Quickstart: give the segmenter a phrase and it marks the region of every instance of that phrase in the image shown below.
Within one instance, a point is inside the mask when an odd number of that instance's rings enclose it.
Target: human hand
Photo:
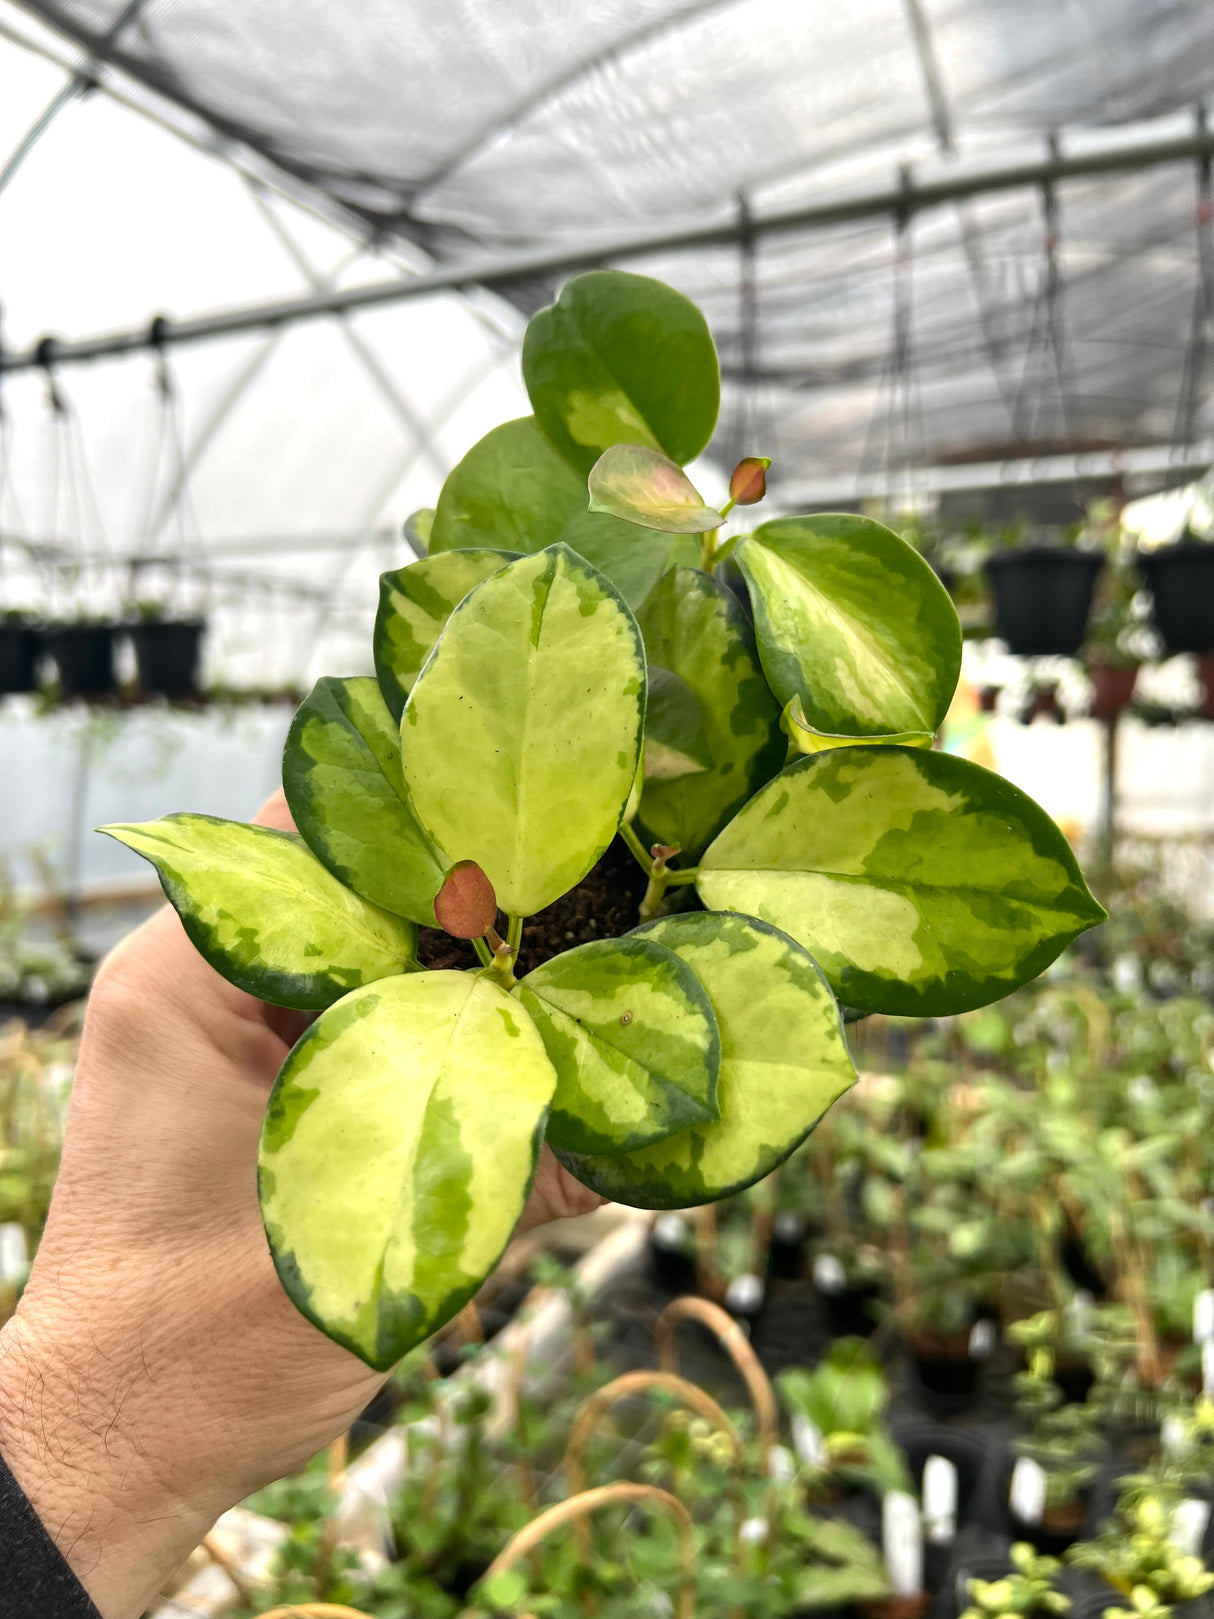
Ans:
[[[277,1280],[262,1227],[256,1189],[257,1148],[265,1100],[286,1054],[307,1023],[306,1015],[268,1006],[227,984],[197,953],[167,905],[126,938],[103,963],[91,994],[67,1124],[63,1159],[47,1226],[19,1312],[0,1334],[0,1452],[105,1619],[135,1619],[225,1509],[271,1480],[296,1469],[348,1427],[385,1380],[297,1313]],[[570,1177],[546,1149],[519,1229],[593,1210],[602,1200]],[[284,799],[277,793],[256,819],[263,824],[291,827]]]

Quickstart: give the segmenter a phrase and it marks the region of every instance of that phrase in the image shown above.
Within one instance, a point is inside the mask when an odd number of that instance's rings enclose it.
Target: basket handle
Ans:
[[[566,1451],[561,1466],[572,1492],[576,1494],[586,1490],[584,1456],[591,1437],[607,1413],[624,1398],[652,1390],[664,1390],[712,1424],[728,1438],[735,1464],[741,1460],[741,1447],[736,1431],[723,1409],[704,1391],[684,1378],[670,1372],[641,1370],[621,1375],[592,1394],[579,1406],[572,1424]]]
[[[372,1616],[344,1605],[319,1602],[311,1602],[298,1605],[290,1605],[277,1607],[260,1615],[257,1619],[372,1619]]]
[[[487,1570],[484,1579],[509,1570],[555,1530],[571,1522],[583,1520],[601,1508],[619,1502],[642,1503],[665,1510],[673,1517],[678,1531],[682,1572],[675,1611],[675,1619],[695,1619],[695,1547],[692,1520],[685,1506],[672,1494],[655,1486],[628,1482],[617,1482],[576,1494],[546,1510],[513,1537]]]
[[[774,1390],[753,1349],[738,1323],[720,1305],[693,1295],[687,1295],[674,1300],[663,1309],[654,1328],[659,1364],[663,1372],[676,1373],[678,1364],[676,1335],[678,1326],[684,1320],[695,1319],[712,1331],[731,1359],[744,1381],[755,1412],[759,1441],[765,1453],[778,1443],[778,1408]]]

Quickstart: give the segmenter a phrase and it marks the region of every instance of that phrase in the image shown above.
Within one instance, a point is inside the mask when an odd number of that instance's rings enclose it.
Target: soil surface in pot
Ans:
[[[647,886],[647,877],[623,843],[617,838],[581,884],[526,922],[516,975],[521,977],[550,958],[590,940],[619,937],[639,924],[639,907]],[[420,930],[418,959],[428,969],[465,969],[479,966],[472,944],[431,929]],[[499,913],[498,930],[504,937],[507,920]]]

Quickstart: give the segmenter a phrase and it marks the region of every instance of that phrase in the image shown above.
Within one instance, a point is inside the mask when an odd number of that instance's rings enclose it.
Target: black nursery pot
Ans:
[[[1179,543],[1139,557],[1139,564],[1153,600],[1153,619],[1169,655],[1185,653],[1204,653],[1214,650],[1214,545],[1183,539]]]
[[[43,633],[43,647],[57,666],[61,696],[66,697],[98,697],[113,694],[115,687],[114,658],[115,627],[109,623],[81,623],[53,625]]]
[[[199,670],[202,640],[206,623],[200,619],[185,620],[151,620],[132,625],[128,631],[134,648],[140,690],[145,694],[181,698],[196,697],[199,693]]]
[[[875,1307],[882,1297],[880,1284],[872,1283],[846,1287],[838,1292],[820,1292],[832,1334],[836,1336],[868,1337],[874,1332],[878,1323]]]
[[[1059,547],[1039,546],[1001,552],[988,559],[986,569],[993,594],[996,632],[1016,655],[1075,655],[1085,637],[1095,583],[1104,563],[1099,555]]]
[[[0,619],[0,693],[25,693],[37,690],[37,662],[41,649],[41,633],[30,621],[17,617]]]

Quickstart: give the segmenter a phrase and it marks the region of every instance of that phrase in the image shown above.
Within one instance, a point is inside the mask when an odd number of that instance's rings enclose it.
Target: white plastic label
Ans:
[[[683,1247],[687,1242],[689,1233],[687,1223],[683,1217],[676,1213],[664,1213],[654,1221],[653,1234],[656,1244],[665,1249],[675,1250]]]
[[[745,1545],[760,1545],[766,1543],[769,1532],[769,1525],[765,1518],[756,1516],[747,1519],[739,1526],[738,1533],[739,1541]]]
[[[790,1430],[794,1450],[799,1460],[806,1465],[816,1466],[822,1462],[824,1452],[823,1437],[820,1431],[812,1421],[801,1413],[795,1413],[792,1418]]]
[[[995,1326],[993,1321],[988,1318],[982,1318],[974,1323],[970,1333],[968,1351],[970,1358],[977,1360],[988,1358],[994,1349],[995,1339]]]
[[[792,1483],[796,1473],[796,1461],[794,1455],[785,1445],[774,1445],[767,1451],[767,1475],[776,1485],[783,1486]]]
[[[922,1480],[923,1521],[926,1538],[934,1544],[948,1543],[955,1538],[958,1488],[957,1472],[953,1463],[946,1458],[933,1454],[925,1462]]]
[[[773,1236],[782,1243],[789,1244],[799,1243],[804,1240],[806,1233],[806,1223],[803,1217],[795,1211],[785,1210],[776,1215],[773,1224]]]
[[[1193,1308],[1193,1340],[1197,1343],[1204,1343],[1214,1337],[1214,1289],[1204,1289],[1195,1296]]]
[[[846,1288],[846,1273],[842,1264],[834,1255],[822,1254],[815,1259],[813,1269],[813,1281],[816,1288],[821,1292],[832,1295],[842,1293]]]
[[[1161,1449],[1168,1454],[1174,1454],[1186,1448],[1187,1440],[1186,1420],[1177,1411],[1164,1415],[1160,1428]]]
[[[1012,1510],[1024,1523],[1037,1524],[1041,1522],[1045,1506],[1046,1479],[1044,1471],[1036,1461],[1028,1457],[1019,1457],[1014,1465],[1009,1492],[1009,1503]]]
[[[756,1314],[762,1305],[764,1297],[764,1282],[759,1276],[752,1274],[744,1274],[734,1278],[727,1287],[724,1299],[725,1308],[735,1315],[749,1316]]]
[[[1183,1556],[1199,1556],[1211,1513],[1211,1503],[1197,1499],[1187,1498],[1180,1502],[1175,1511],[1168,1539]]]
[[[1075,1337],[1083,1337],[1089,1332],[1094,1301],[1091,1293],[1082,1289],[1076,1291],[1071,1300],[1066,1304],[1064,1312],[1069,1332]]]
[[[882,1499],[882,1533],[884,1557],[890,1583],[896,1596],[916,1596],[923,1591],[923,1533],[918,1503],[909,1493],[889,1490]]]
[[[9,1284],[23,1281],[29,1269],[28,1247],[23,1227],[17,1222],[0,1223],[0,1283]]]
[[[1214,1339],[1208,1339],[1201,1345],[1202,1363],[1202,1376],[1203,1392],[1209,1395],[1214,1395]]]

